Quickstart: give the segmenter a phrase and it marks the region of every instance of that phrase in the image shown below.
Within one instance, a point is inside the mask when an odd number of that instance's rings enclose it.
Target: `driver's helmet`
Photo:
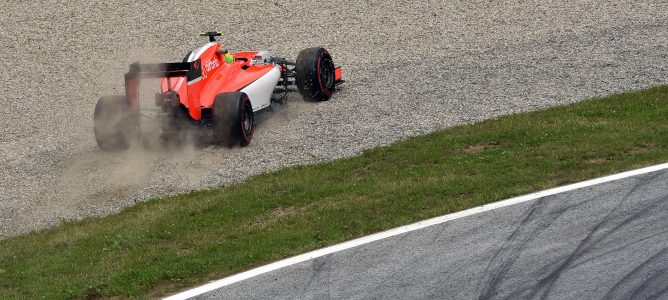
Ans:
[[[224,58],[227,63],[231,63],[234,62],[234,56],[228,52],[224,54]]]

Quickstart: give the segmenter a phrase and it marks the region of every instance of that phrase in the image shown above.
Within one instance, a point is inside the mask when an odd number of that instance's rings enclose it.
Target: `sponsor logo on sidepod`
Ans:
[[[214,59],[207,61],[204,66],[205,70],[208,72],[218,67],[219,66],[219,62],[214,57]]]

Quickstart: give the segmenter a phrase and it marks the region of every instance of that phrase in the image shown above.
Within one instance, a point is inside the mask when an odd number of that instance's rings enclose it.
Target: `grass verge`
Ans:
[[[0,298],[39,298],[155,297],[275,260],[382,230],[530,192],[668,160],[668,87],[658,87],[644,91],[624,94],[543,111],[519,114],[452,128],[367,151],[356,157],[310,166],[293,167],[273,173],[256,176],[243,183],[228,187],[151,200],[110,216],[66,223],[49,230],[0,241]]]

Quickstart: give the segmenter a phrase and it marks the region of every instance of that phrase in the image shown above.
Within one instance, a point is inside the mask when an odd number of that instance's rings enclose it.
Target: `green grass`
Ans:
[[[616,172],[668,161],[668,86],[644,90],[547,110],[508,116],[471,125],[459,126],[368,151],[356,157],[310,166],[295,167],[254,177],[243,183],[220,189],[195,192],[142,203],[111,216],[67,223],[49,230],[0,241],[0,298],[156,297],[282,258],[393,227],[526,193]]]

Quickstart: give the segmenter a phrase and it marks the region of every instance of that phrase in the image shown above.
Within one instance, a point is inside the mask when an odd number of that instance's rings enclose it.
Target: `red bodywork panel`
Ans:
[[[223,92],[234,92],[239,91],[264,75],[275,67],[272,65],[252,66],[251,61],[258,52],[240,52],[233,54],[235,60],[231,63],[226,62],[223,54],[216,53],[220,49],[220,45],[216,43],[212,45],[201,54],[198,60],[202,75],[197,79],[193,79],[189,82],[186,82],[186,76],[170,77],[168,87],[168,78],[163,78],[161,92],[168,92],[170,88],[178,93],[181,104],[188,108],[190,117],[196,120],[201,120],[201,108],[212,108],[215,96]]]

